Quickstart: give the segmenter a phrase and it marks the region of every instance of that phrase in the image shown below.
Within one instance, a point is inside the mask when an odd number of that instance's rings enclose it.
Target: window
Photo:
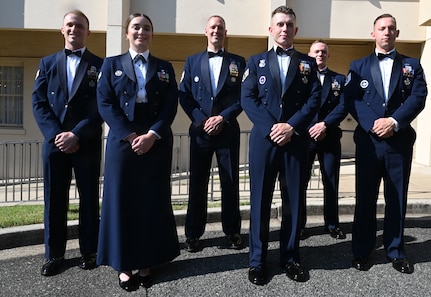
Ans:
[[[0,126],[7,127],[23,127],[23,79],[24,71],[23,67],[9,66],[0,66]]]

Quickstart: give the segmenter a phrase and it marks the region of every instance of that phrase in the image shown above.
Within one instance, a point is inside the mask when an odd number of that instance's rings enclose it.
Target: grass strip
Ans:
[[[17,226],[21,226],[35,224],[43,223],[44,210],[44,206],[40,204],[35,205],[24,205],[4,206],[0,206],[0,228],[5,228]],[[72,202],[69,206],[68,215],[68,220],[77,220],[79,217],[79,204],[72,204]],[[173,210],[185,210],[187,207],[187,203],[181,202],[183,203],[172,203]],[[222,203],[218,202],[208,202],[208,208],[220,207]],[[240,205],[248,205],[248,202],[241,201]]]

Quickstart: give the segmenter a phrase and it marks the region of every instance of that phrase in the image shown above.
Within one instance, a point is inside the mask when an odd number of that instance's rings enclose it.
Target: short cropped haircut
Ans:
[[[225,27],[226,27],[226,24],[224,18],[219,15],[213,15],[209,17],[207,21],[207,24],[209,20],[213,18],[219,18],[222,22]]]
[[[311,45],[313,45],[317,43],[322,43],[326,45],[327,46],[328,46],[327,42],[325,40],[321,39],[318,39],[314,41],[314,43],[313,41]]]
[[[90,24],[89,26],[89,20],[87,16],[80,10],[72,10],[68,12],[64,15],[63,20],[67,15],[71,14],[79,16],[85,19],[85,20],[87,24],[89,29]]]
[[[377,17],[374,21],[373,25],[375,25],[378,20],[384,18],[392,18],[396,27],[396,24],[397,26],[395,17],[388,13],[384,13],[386,14],[383,14]]]
[[[272,18],[276,13],[281,13],[289,15],[293,15],[296,20],[296,15],[292,8],[287,6],[280,6],[274,10],[271,15]]]

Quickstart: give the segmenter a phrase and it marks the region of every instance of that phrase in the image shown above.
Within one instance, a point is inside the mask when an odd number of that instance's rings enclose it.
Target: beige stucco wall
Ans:
[[[354,1],[344,0],[293,0],[287,2],[297,13],[299,31],[297,37],[305,37],[309,38],[313,37],[351,39],[371,39],[370,35],[374,19],[379,15],[385,13],[389,13],[395,16],[398,21],[398,27],[401,32],[399,40],[423,40],[426,32],[424,27],[418,27],[419,7],[419,0],[413,1],[362,1],[358,0]]]
[[[143,12],[147,14],[152,18],[156,31],[161,32],[170,32],[199,34],[203,32],[208,17],[212,15],[220,15],[225,19],[227,26],[228,34],[237,35],[258,35],[263,36],[267,34],[268,20],[266,17],[270,14],[271,10],[270,0],[237,0],[233,1],[217,0],[175,0],[151,1],[131,0],[131,11],[135,12]],[[282,3],[284,1],[276,1]]]
[[[419,18],[418,23],[421,25],[426,25],[430,26],[431,24],[431,1],[427,0],[420,0],[419,3],[420,3],[419,12]]]
[[[430,96],[429,94],[425,108],[419,115],[417,119],[417,125],[416,127],[417,137],[415,149],[415,161],[418,163],[423,164],[427,166],[431,166],[431,107]],[[428,27],[426,40],[421,59],[421,63],[424,68],[425,76],[427,78],[428,88],[428,93],[431,94],[431,27]],[[428,11],[431,13],[431,10]]]
[[[55,29],[60,28],[63,14],[67,11],[73,9],[80,9],[86,13],[90,20],[92,30],[105,31],[112,22],[121,23],[124,19],[118,20],[119,16],[123,17],[123,12],[143,12],[149,15],[153,20],[156,32],[200,34],[203,30],[207,19],[211,14],[219,14],[225,18],[229,35],[266,36],[268,32],[269,19],[272,9],[279,5],[286,4],[293,7],[297,14],[299,31],[297,38],[312,38],[319,37],[324,38],[369,39],[373,21],[376,16],[385,12],[391,13],[398,18],[398,25],[401,32],[400,40],[423,40],[427,29],[418,25],[431,20],[431,1],[427,0],[386,1],[332,0],[292,0],[288,1],[272,0],[238,0],[234,1],[216,0],[159,0],[153,1],[131,0],[64,0],[60,1],[52,0],[4,0],[5,4],[0,11],[0,27],[43,29]]]
[[[60,28],[62,24],[63,15],[68,11],[75,9],[80,9],[86,14],[90,21],[90,30],[106,31],[107,20],[108,16],[107,12],[108,2],[107,0],[32,0],[26,0],[25,2],[23,14],[24,14],[24,28],[51,29]],[[13,0],[6,0],[12,2]]]
[[[204,26],[209,15],[218,14],[225,18],[229,36],[237,37],[244,36],[250,39],[231,40],[230,47],[235,51],[247,48],[246,56],[265,50],[250,46],[252,38],[267,38],[271,11],[278,6],[285,4],[293,7],[297,15],[299,30],[295,44],[302,52],[307,50],[306,44],[317,38],[323,38],[332,42],[332,56],[329,62],[331,68],[343,73],[347,71],[346,66],[353,59],[369,53],[372,49],[370,34],[375,17],[386,12],[393,14],[397,18],[400,33],[398,50],[409,55],[413,47],[416,56],[418,46],[424,45],[421,57],[426,76],[431,78],[431,29],[420,24],[431,26],[431,0],[406,0],[380,1],[358,0],[239,0],[232,1],[222,0],[41,0],[1,0],[5,3],[0,11],[0,31],[4,28],[23,28],[29,31],[35,30],[30,42],[39,41],[47,47],[44,40],[40,38],[38,29],[52,30],[51,52],[62,46],[61,36],[58,32],[65,12],[72,9],[80,9],[89,16],[91,31],[106,32],[106,47],[105,56],[115,55],[125,51],[127,47],[123,25],[126,17],[132,12],[144,12],[152,18],[155,29],[155,42],[159,43],[163,40],[163,47],[159,47],[154,52],[171,61],[180,77],[185,54],[189,55],[205,48]],[[5,40],[0,50],[0,62],[20,62],[25,68],[25,86],[24,129],[0,129],[0,141],[37,138],[41,137],[33,119],[30,102],[34,76],[39,59],[32,50],[33,56],[23,57],[22,52],[25,48],[9,47],[5,49]],[[431,166],[431,103],[427,105],[414,124],[418,133],[415,161]],[[189,121],[180,107],[173,126],[177,132],[186,132]],[[242,130],[249,130],[252,126],[245,115],[241,113],[240,120]],[[346,135],[347,142],[343,145],[343,149],[352,152],[351,135]],[[178,43],[178,37],[182,40],[194,35],[200,38],[190,39],[197,44]],[[176,56],[167,56],[163,48],[179,51]],[[353,129],[354,123],[345,121],[342,126],[346,129]],[[176,37],[175,42],[170,42],[174,33]],[[21,52],[14,58],[15,51]],[[28,41],[28,48],[34,48]],[[95,49],[94,43],[90,48]]]

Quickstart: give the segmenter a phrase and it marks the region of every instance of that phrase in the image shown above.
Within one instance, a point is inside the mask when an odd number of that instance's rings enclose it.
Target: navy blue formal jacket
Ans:
[[[315,60],[307,55],[295,51],[291,58],[285,83],[284,91],[282,88],[277,56],[274,50],[272,49],[261,54],[250,57],[242,81],[241,105],[256,128],[263,138],[267,138],[271,131],[272,126],[276,123],[285,122],[289,123],[294,129],[297,135],[303,135],[308,132],[308,128],[319,107],[321,92],[321,85],[316,75],[317,67]]]
[[[33,112],[37,123],[47,142],[52,142],[57,134],[66,131],[70,131],[79,137],[80,145],[85,145],[86,141],[91,141],[101,137],[101,128],[102,120],[98,112],[96,95],[97,79],[103,60],[86,50],[84,51],[77,69],[71,93],[68,92],[67,79],[66,56],[64,50],[58,52],[41,59],[35,82],[34,91],[32,96]]]
[[[327,69],[321,93],[320,107],[318,112],[311,123],[310,127],[316,123],[324,121],[328,131],[329,131],[339,126],[340,122],[344,119],[347,114],[344,99],[344,95],[342,94],[345,82],[345,76],[337,73],[331,70]]]
[[[394,60],[387,103],[385,101],[383,86],[379,64],[379,60],[374,52],[368,56],[352,62],[350,68],[346,81],[345,94],[345,98],[348,110],[359,124],[366,132],[370,132],[376,119],[387,117],[392,117],[398,122],[400,130],[407,128],[425,106],[425,101],[427,94],[427,88],[422,67],[421,67],[419,59],[408,57],[397,53]]]
[[[111,129],[109,133],[114,133],[118,139],[124,139],[135,131],[133,123],[136,98],[138,91],[138,85],[134,69],[134,65],[129,52],[118,56],[106,58],[103,65],[98,87],[98,100],[100,113]],[[148,64],[145,87],[147,94],[149,114],[152,118],[147,119],[147,123],[152,123],[149,129],[154,131],[162,138],[167,137],[171,137],[171,126],[177,111],[178,94],[174,71],[172,66],[169,62],[156,58],[150,54],[147,62]]]
[[[223,60],[216,92],[217,93],[213,94],[210,76],[209,61],[208,55],[206,51],[187,57],[179,88],[179,93],[180,103],[186,113],[192,121],[195,127],[200,126],[209,116],[219,115],[223,116],[225,122],[235,120],[242,110],[240,104],[241,79],[245,65],[245,59],[240,56],[226,52],[224,52]]]

